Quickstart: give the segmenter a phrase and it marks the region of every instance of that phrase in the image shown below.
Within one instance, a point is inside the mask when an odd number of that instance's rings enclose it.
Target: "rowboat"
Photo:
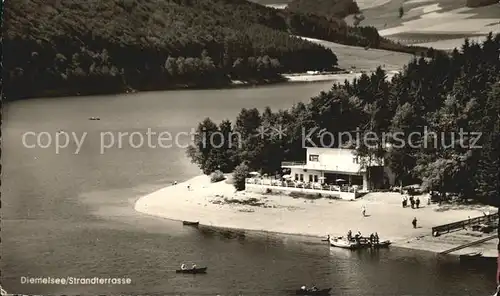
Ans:
[[[330,245],[333,247],[335,247],[347,249],[357,249],[362,247],[362,246],[359,242],[353,241],[348,241],[346,238],[342,237],[338,237],[334,238],[330,238]]]
[[[475,260],[479,259],[482,255],[482,253],[480,252],[473,252],[475,253],[471,253],[460,255],[459,257],[461,262],[464,261]]]
[[[204,268],[198,268],[184,269],[180,269],[176,270],[176,273],[195,274],[202,274],[206,273],[207,269],[207,267],[202,267]]]
[[[296,290],[296,295],[312,296],[321,295],[330,295],[330,290],[331,292],[332,288],[329,288],[325,289],[321,289],[313,291],[314,290],[308,289],[302,289]]]
[[[459,257],[460,263],[464,265],[481,267],[482,268],[490,268],[494,269],[497,264],[497,257],[489,257],[483,256],[481,252],[474,252],[476,253],[472,253],[461,255]]]
[[[500,296],[500,285],[498,285],[496,291],[494,295],[491,296]]]
[[[199,226],[199,222],[185,221],[181,222],[184,224],[182,225],[191,226]]]

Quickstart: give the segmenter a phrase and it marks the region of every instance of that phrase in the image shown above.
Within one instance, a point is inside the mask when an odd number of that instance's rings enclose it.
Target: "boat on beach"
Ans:
[[[330,295],[330,290],[331,292],[332,288],[329,288],[325,289],[320,289],[316,290],[308,289],[300,289],[295,291],[295,294],[298,295],[310,296],[323,295]]]
[[[183,223],[182,221],[183,225],[190,226],[195,226],[195,227],[199,226],[199,222],[197,221],[198,222],[190,221],[183,221]]]
[[[207,269],[207,267],[202,267],[204,268],[196,268],[184,269],[180,269],[176,270],[176,273],[193,274],[202,274],[206,273]]]
[[[358,242],[352,240],[350,241],[343,237],[335,237],[329,239],[330,245],[330,246],[335,247],[347,249],[351,249],[352,250],[360,248],[364,246]]]

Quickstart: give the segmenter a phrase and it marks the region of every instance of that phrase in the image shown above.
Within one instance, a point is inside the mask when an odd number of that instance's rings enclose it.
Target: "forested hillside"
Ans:
[[[356,14],[360,12],[359,8],[357,4],[354,0],[293,0],[288,4],[286,9],[291,11],[307,13],[310,13],[323,16],[330,18],[343,18],[347,16],[352,14]]]
[[[280,72],[328,69],[336,64],[336,56],[330,51],[317,45],[290,37],[286,30],[286,22],[272,10],[246,1],[183,0],[179,1],[135,0],[56,0],[7,1],[4,13],[4,46],[5,92],[8,98],[68,93],[98,93],[122,91],[126,87],[137,89],[154,89],[182,85],[206,86],[227,84],[229,79],[272,79]]]
[[[199,136],[194,145],[188,149],[188,155],[207,174],[219,168],[228,173],[243,161],[253,170],[261,170],[265,173],[279,173],[281,161],[305,160],[304,144],[313,145],[304,137],[316,128],[311,137],[314,144],[322,148],[321,136],[326,132],[334,136],[346,131],[354,140],[359,139],[357,154],[362,156],[374,155],[383,156],[397,177],[398,183],[406,185],[421,181],[425,189],[441,192],[453,192],[465,197],[478,199],[490,204],[499,205],[500,167],[500,43],[500,34],[493,37],[491,33],[483,44],[477,44],[466,41],[460,50],[455,50],[450,56],[437,52],[430,61],[422,57],[411,62],[401,74],[394,77],[391,83],[385,80],[385,72],[379,68],[372,76],[365,75],[351,83],[336,85],[330,91],[321,93],[306,104],[299,103],[288,110],[273,111],[267,108],[262,114],[256,109],[243,109],[234,123],[227,121],[217,125],[208,118],[199,124],[198,134],[204,131],[207,139],[214,131],[221,131],[228,139],[235,132],[242,136],[240,143],[236,136],[220,148],[202,147]],[[262,126],[268,131],[281,129],[285,131],[281,138],[275,133],[263,138],[256,136]],[[349,138],[337,137],[334,142],[355,148]],[[377,137],[365,137],[370,132],[376,133]],[[411,132],[417,135],[410,138]]]
[[[110,93],[121,92],[131,88],[139,90],[164,89],[171,87],[207,87],[228,85],[231,80],[255,81],[281,79],[280,73],[330,69],[338,63],[335,54],[321,46],[290,36],[292,34],[363,46],[379,47],[380,38],[375,28],[348,28],[343,20],[286,11],[280,11],[242,0],[51,0],[7,1],[4,11],[3,42],[5,95],[10,99],[39,96]]]

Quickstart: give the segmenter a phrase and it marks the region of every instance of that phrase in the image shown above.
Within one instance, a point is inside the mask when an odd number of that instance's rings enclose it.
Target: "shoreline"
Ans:
[[[225,181],[211,184],[208,176],[203,175],[194,177],[179,184],[166,187],[137,199],[133,209],[143,214],[178,221],[198,221],[201,226],[221,231],[238,232],[248,232],[259,235],[286,236],[301,237],[307,239],[324,239],[328,233],[333,236],[342,235],[351,227],[354,233],[359,230],[365,235],[372,232],[379,232],[382,240],[389,239],[394,247],[437,253],[474,240],[479,239],[470,233],[454,232],[436,238],[432,237],[430,228],[437,225],[478,216],[485,210],[493,210],[493,207],[484,207],[473,209],[451,209],[437,212],[438,206],[434,205],[415,210],[401,209],[400,198],[395,199],[395,193],[371,193],[355,201],[346,201],[322,199],[310,200],[281,195],[267,195],[248,192],[235,192],[233,186]],[[466,248],[449,255],[456,255],[482,251],[484,256],[496,256],[496,238],[488,243]],[[401,227],[401,223],[394,223],[393,218],[397,220],[417,212],[422,225],[416,229]],[[264,206],[244,205],[238,201],[254,199],[265,202]],[[359,208],[366,203],[368,215],[373,213],[373,217],[361,218]],[[428,221],[440,220],[433,224]],[[186,189],[189,184],[191,189]],[[387,200],[386,205],[382,200]],[[332,217],[330,221],[328,215]]]
[[[210,90],[220,90],[246,88],[261,87],[265,86],[307,84],[331,82],[334,83],[342,83],[346,80],[352,81],[353,79],[361,77],[362,74],[370,75],[373,71],[367,71],[347,72],[342,73],[316,74],[297,73],[283,74],[283,80],[277,80],[261,82],[253,82],[233,81],[229,84],[225,86],[203,87],[171,87],[163,89],[139,90],[126,90],[119,92],[108,92],[96,94],[86,94],[70,93],[72,94],[63,93],[51,95],[43,95],[26,98],[22,98],[6,99],[6,102],[10,102],[33,99],[50,99],[72,97],[101,96],[132,95],[141,92],[168,91]],[[395,74],[401,71],[390,70],[386,70],[387,79],[390,80]]]
[[[283,76],[280,79],[264,81],[242,81],[234,80],[227,84],[209,87],[201,86],[171,86],[163,88],[138,90],[134,89],[124,89],[120,91],[112,91],[93,94],[84,94],[68,92],[64,92],[48,94],[46,93],[26,98],[6,98],[6,102],[23,100],[47,98],[81,97],[90,96],[104,96],[127,95],[141,92],[160,91],[172,91],[195,90],[218,90],[229,89],[248,88],[272,85],[278,85],[308,83],[318,83],[332,81],[344,81],[343,75],[353,75],[341,73],[337,74],[317,75],[302,73],[293,73],[291,74],[280,74]],[[363,73],[356,73],[360,75]],[[288,77],[294,77],[291,79]]]

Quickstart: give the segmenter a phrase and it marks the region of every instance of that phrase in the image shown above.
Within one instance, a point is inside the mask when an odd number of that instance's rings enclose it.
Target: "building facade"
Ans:
[[[383,159],[376,159],[375,157],[362,159],[354,154],[355,150],[351,149],[335,148],[315,148],[307,148],[305,162],[282,162],[282,168],[289,171],[292,180],[325,184],[335,184],[342,180],[351,185],[358,185],[363,191],[367,191],[377,188],[381,188],[388,185],[391,181],[386,168],[385,168]]]

